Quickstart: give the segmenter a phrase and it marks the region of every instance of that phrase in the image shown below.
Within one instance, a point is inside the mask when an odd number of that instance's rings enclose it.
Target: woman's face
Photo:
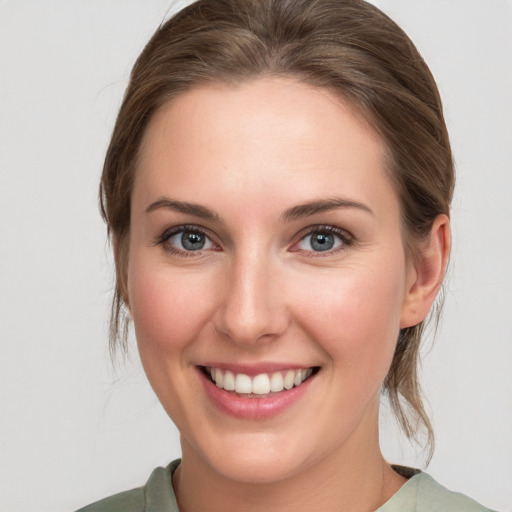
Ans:
[[[325,459],[359,457],[364,450],[376,450],[379,391],[391,362],[400,326],[408,325],[407,296],[416,276],[404,253],[398,200],[384,169],[384,145],[378,136],[351,108],[329,92],[287,79],[261,78],[236,87],[207,86],[187,92],[165,105],[149,123],[133,190],[127,293],[143,365],[157,396],[181,432],[184,456],[206,465],[220,475],[240,481],[271,482],[293,475]]]

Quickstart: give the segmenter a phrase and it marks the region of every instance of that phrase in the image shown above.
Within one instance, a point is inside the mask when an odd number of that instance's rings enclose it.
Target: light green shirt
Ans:
[[[432,477],[422,472],[413,471],[413,475],[392,498],[379,508],[376,512],[492,512],[464,495],[450,491],[436,482]],[[154,470],[145,486],[117,494],[92,504],[81,509],[76,512],[180,512],[178,507],[172,486],[172,474],[179,464],[181,460],[175,460],[166,468],[159,467]],[[399,472],[405,472],[400,467]]]

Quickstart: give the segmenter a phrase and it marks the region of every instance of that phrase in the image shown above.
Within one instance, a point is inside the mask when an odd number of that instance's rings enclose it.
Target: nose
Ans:
[[[226,274],[226,278],[221,295],[221,300],[216,312],[214,321],[216,330],[235,343],[246,346],[267,340],[275,339],[284,333],[289,323],[289,313],[284,300],[282,281],[279,270],[276,265],[272,265],[271,258],[256,253],[249,256],[235,258]]]

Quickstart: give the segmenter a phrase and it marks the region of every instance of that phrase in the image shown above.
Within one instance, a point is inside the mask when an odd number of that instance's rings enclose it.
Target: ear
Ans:
[[[406,295],[403,303],[400,327],[404,328],[416,325],[424,320],[432,306],[442,284],[449,258],[451,243],[450,221],[446,215],[442,214],[437,217],[434,222],[429,237],[420,243],[418,249],[419,254],[416,261],[411,261],[407,279]]]

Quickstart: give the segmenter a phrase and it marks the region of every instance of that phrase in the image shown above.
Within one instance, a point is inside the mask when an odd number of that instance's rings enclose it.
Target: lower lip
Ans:
[[[216,386],[211,380],[209,380],[202,370],[199,370],[207,394],[214,404],[223,412],[231,416],[252,420],[271,418],[283,412],[294,404],[304,395],[315,375],[310,377],[300,385],[289,390],[285,390],[275,394],[258,398],[251,398],[234,394]]]

